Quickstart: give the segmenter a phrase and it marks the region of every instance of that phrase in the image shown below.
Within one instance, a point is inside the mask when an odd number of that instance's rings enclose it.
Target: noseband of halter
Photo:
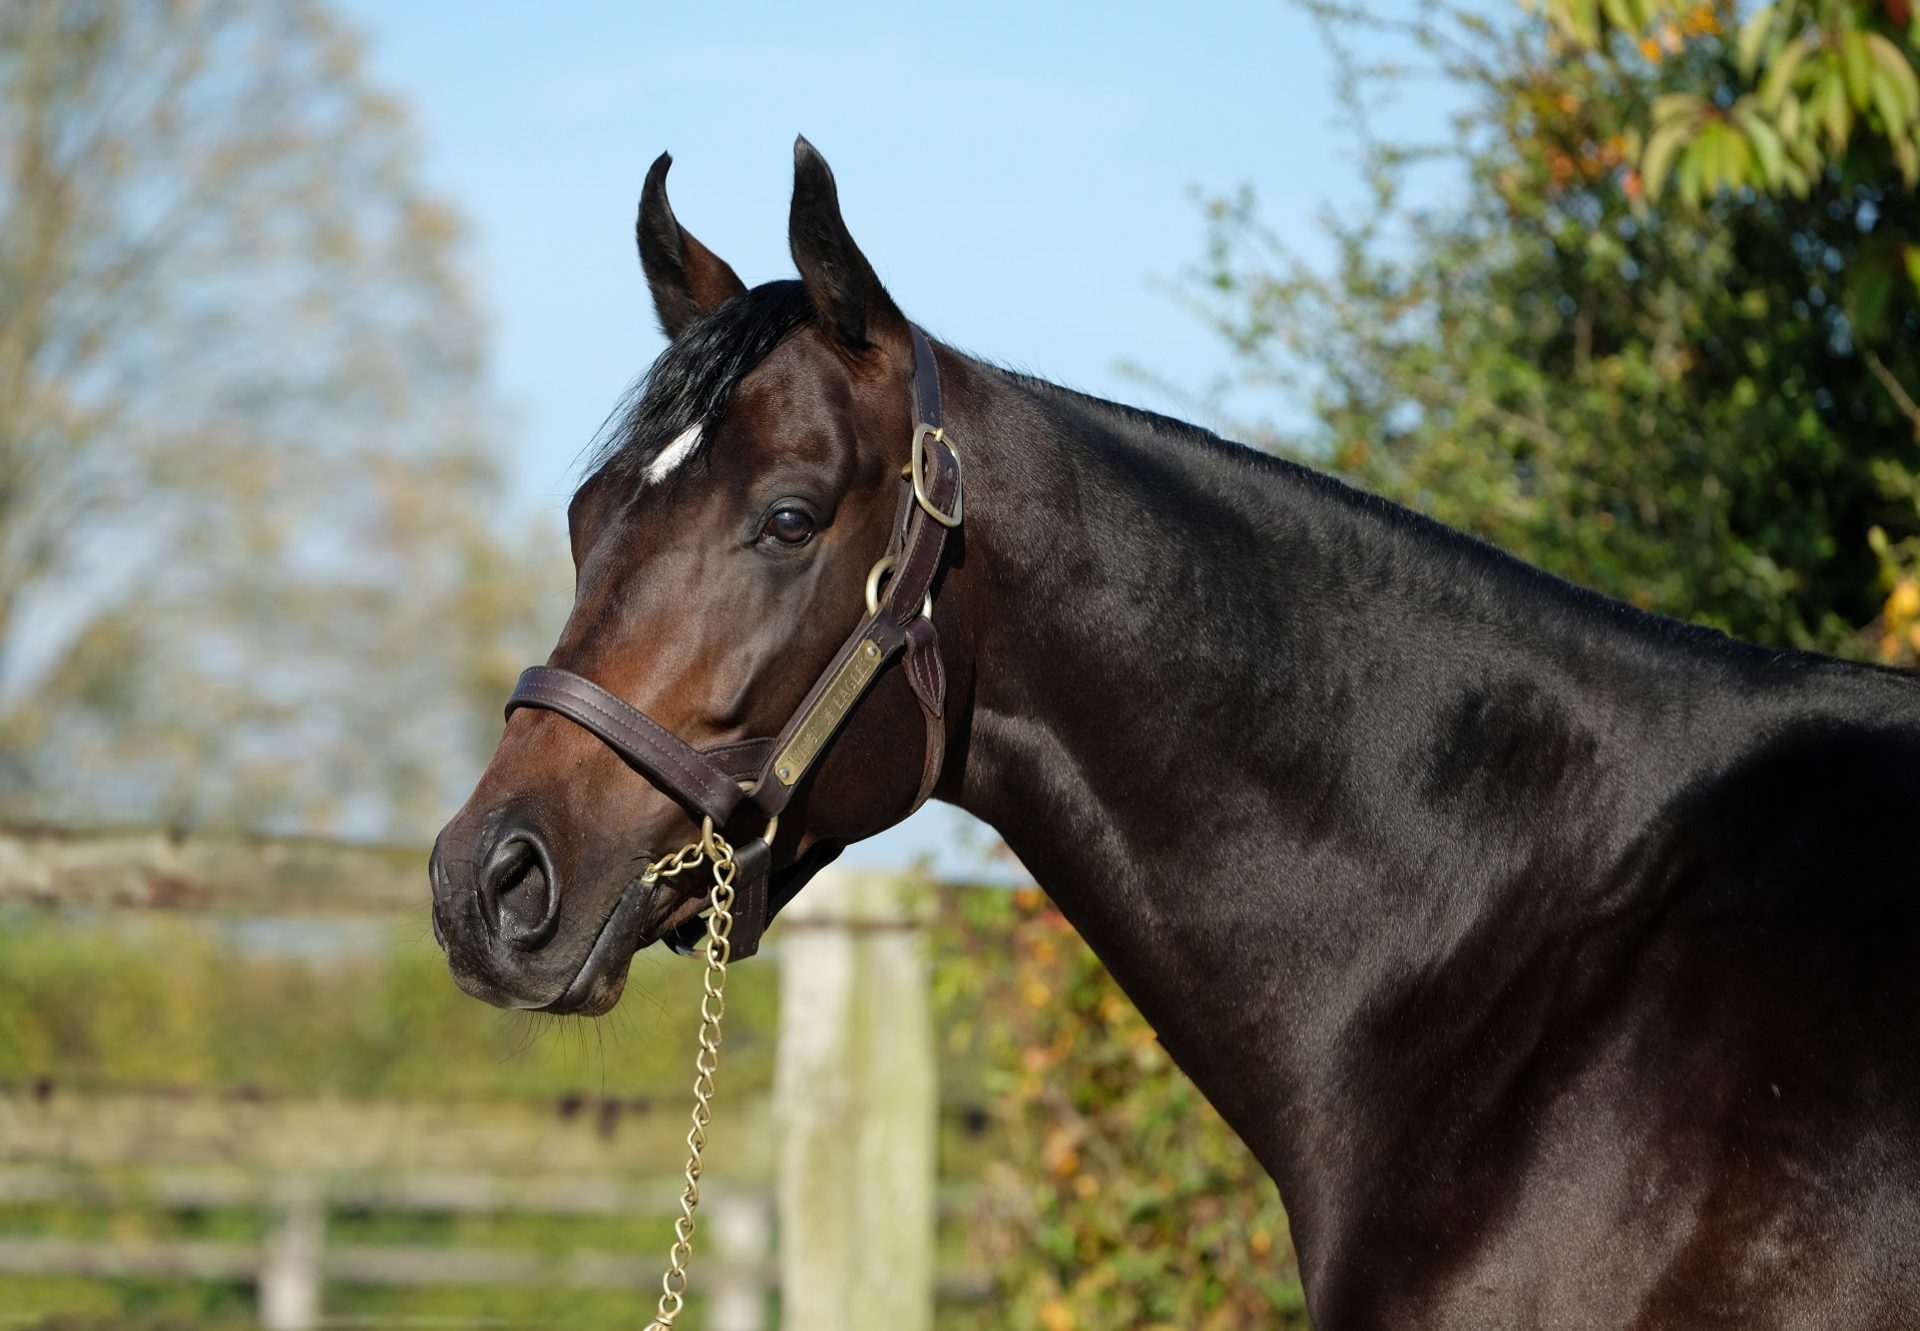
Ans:
[[[938,369],[929,340],[912,324],[914,429],[899,507],[887,553],[868,574],[865,613],[778,735],[696,749],[634,707],[581,675],[553,667],[533,667],[522,673],[505,713],[527,706],[557,712],[591,732],[661,790],[717,829],[732,829],[750,808],[765,822],[752,839],[734,840],[737,869],[731,956],[752,956],[769,921],[786,900],[770,901],[771,844],[780,814],[820,753],[892,658],[904,654],[906,674],[926,721],[923,769],[910,812],[927,800],[941,771],[945,744],[943,715],[946,678],[931,617],[931,587],[942,565],[949,534],[959,528],[963,513],[961,461],[943,431]]]

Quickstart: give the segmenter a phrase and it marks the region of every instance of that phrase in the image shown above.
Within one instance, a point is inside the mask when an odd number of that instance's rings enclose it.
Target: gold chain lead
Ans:
[[[684,1307],[688,1264],[691,1259],[704,1146],[712,1115],[711,1107],[724,1012],[736,865],[730,845],[706,823],[700,840],[651,865],[642,878],[647,882],[677,875],[707,860],[712,866],[714,879],[707,918],[706,970],[704,980],[691,1128],[686,1139],[689,1153],[685,1170],[686,1187],[680,1199],[682,1214],[674,1222],[675,1240],[670,1249],[657,1312],[647,1331],[670,1331]]]

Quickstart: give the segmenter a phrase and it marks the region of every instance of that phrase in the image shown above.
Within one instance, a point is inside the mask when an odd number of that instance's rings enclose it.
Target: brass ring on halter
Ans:
[[[888,555],[883,557],[874,564],[867,575],[865,586],[865,600],[869,615],[877,614],[879,609],[879,591],[881,579],[889,573],[897,563],[896,556]],[[924,596],[920,618],[931,618],[931,590]]]
[[[777,813],[770,817],[761,837],[770,849],[776,835],[780,819]],[[756,794],[760,786],[760,781],[756,779],[752,781],[738,781],[739,785],[749,799]]]

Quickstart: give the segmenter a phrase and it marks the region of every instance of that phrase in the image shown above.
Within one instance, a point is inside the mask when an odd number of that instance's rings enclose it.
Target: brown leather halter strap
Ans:
[[[766,829],[735,847],[737,901],[733,909],[732,957],[752,956],[777,905],[769,900],[770,828],[818,757],[887,664],[904,653],[907,677],[927,721],[923,767],[912,810],[924,803],[938,778],[944,757],[945,672],[930,614],[932,585],[942,565],[949,535],[962,519],[962,476],[958,455],[944,436],[938,368],[931,345],[919,326],[910,325],[916,418],[905,484],[887,555],[868,577],[869,608],[777,736],[694,748],[627,702],[578,674],[545,665],[525,670],[506,706],[507,715],[524,706],[557,712],[596,735],[650,782],[717,829],[731,829],[748,804],[768,821]]]

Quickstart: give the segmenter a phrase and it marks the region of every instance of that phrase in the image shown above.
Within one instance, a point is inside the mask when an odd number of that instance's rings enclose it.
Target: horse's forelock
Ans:
[[[584,471],[589,478],[605,472],[635,484],[643,484],[664,450],[685,440],[690,429],[709,426],[723,414],[739,382],[785,340],[815,318],[814,306],[801,283],[790,280],[766,283],[728,301],[694,322],[670,345],[616,407],[592,444]],[[703,429],[673,465],[678,468],[703,453],[711,432]]]

